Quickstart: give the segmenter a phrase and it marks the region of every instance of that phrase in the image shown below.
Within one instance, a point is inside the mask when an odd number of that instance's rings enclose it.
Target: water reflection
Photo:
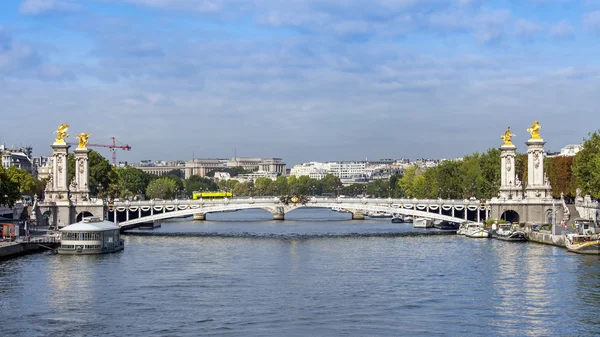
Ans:
[[[0,291],[1,314],[18,312],[22,319],[3,322],[4,332],[11,336],[53,335],[158,336],[172,335],[181,336],[213,335],[222,336],[325,336],[536,335],[584,335],[600,333],[598,299],[600,263],[597,259],[568,253],[562,249],[529,243],[514,243],[485,239],[471,239],[460,236],[415,236],[411,226],[378,220],[356,221],[322,218],[324,213],[312,213],[313,221],[297,212],[298,219],[289,221],[219,222],[215,221],[197,222],[183,219],[166,223],[151,236],[125,235],[126,249],[121,253],[98,256],[60,256],[39,254],[0,263],[0,285],[11,291]]]

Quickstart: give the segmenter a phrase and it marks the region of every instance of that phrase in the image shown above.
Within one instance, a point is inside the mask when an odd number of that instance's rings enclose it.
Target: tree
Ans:
[[[6,205],[10,207],[14,206],[15,202],[19,200],[21,196],[19,189],[19,184],[16,182],[10,179],[6,172],[4,168],[0,166],[0,205]]]
[[[583,147],[576,155],[573,170],[577,185],[585,194],[589,194],[596,199],[600,199],[600,135],[597,130],[596,132],[590,133],[588,139],[584,141]]]
[[[5,170],[7,178],[16,183],[17,183],[20,195],[25,194],[31,194],[35,193],[38,182],[30,173],[23,169],[17,168],[16,166],[12,166]]]
[[[161,199],[174,199],[176,192],[176,183],[172,179],[165,177],[160,178],[156,179],[149,183],[146,193],[149,198],[154,199],[160,198]]]
[[[264,177],[260,177],[256,179],[254,183],[256,194],[260,196],[268,195],[272,195],[273,193],[273,188],[275,183],[269,178]]]
[[[566,198],[574,198],[576,194],[576,190],[575,177],[573,173],[573,166],[575,157],[571,156],[560,156],[556,157],[547,158],[544,163],[546,173],[552,187],[553,195],[554,198],[560,198],[562,192]]]
[[[122,198],[127,198],[139,194],[145,194],[148,184],[153,180],[153,176],[138,169],[130,166],[124,166],[126,167],[117,168],[116,171],[118,179],[117,180],[117,184],[118,196]]]
[[[286,177],[284,176],[278,176],[275,182],[276,187],[275,188],[275,193],[278,195],[287,195],[288,193],[288,181]]]
[[[404,174],[402,178],[398,180],[398,188],[402,191],[402,195],[407,198],[415,198],[415,191],[413,187],[413,183],[417,175],[418,166],[414,165],[405,169]]]
[[[202,177],[196,175],[192,175],[191,177],[187,179],[183,182],[185,193],[190,196],[192,195],[194,191],[217,191],[218,187],[216,183],[211,179]]]
[[[325,193],[336,193],[341,190],[342,186],[342,184],[340,178],[331,174],[327,174],[321,181],[322,185],[322,192]]]

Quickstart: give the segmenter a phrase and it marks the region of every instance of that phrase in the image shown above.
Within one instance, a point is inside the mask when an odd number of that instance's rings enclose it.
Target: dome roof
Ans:
[[[102,220],[98,217],[86,217],[81,221],[62,228],[60,231],[75,231],[79,232],[94,231],[103,231],[119,229],[113,222],[105,221]]]

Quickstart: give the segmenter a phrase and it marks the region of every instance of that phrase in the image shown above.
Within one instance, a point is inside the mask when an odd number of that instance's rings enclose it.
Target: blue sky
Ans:
[[[525,152],[526,129],[538,118],[549,150],[580,141],[600,125],[600,1],[584,0],[291,0],[285,1],[263,0],[3,0],[0,4],[0,144],[33,146],[37,155],[49,155],[54,130],[60,123],[69,123],[72,142],[78,132],[92,132],[91,143],[108,143],[111,136],[132,146],[132,151],[118,153],[119,160],[208,158],[237,156],[282,157],[289,164],[313,161],[410,157],[451,158],[501,145],[500,136],[510,124],[519,150]]]

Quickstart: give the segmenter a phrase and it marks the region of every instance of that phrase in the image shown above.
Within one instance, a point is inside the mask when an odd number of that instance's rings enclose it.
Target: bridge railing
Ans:
[[[369,198],[325,197],[309,197],[308,204],[312,203],[327,202],[329,203],[334,202],[342,204],[349,203],[388,204],[414,204],[457,205],[480,205],[481,201],[477,200],[435,199],[403,199],[381,198]],[[246,197],[248,198],[202,199],[195,200],[187,199],[161,200],[135,201],[113,202],[108,206],[120,207],[157,205],[155,206],[166,205],[170,206],[186,204],[193,205],[195,204],[200,205],[209,203],[212,204],[237,204],[260,203],[281,203],[278,197]]]

